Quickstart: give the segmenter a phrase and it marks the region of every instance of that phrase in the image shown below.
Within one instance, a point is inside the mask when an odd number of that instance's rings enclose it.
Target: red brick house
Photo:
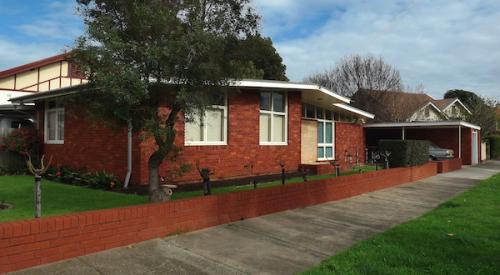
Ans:
[[[165,162],[161,170],[162,176],[167,176],[172,167],[181,164],[190,164],[194,169],[173,179],[178,183],[186,183],[200,180],[194,168],[196,162],[200,161],[200,166],[214,170],[213,180],[226,179],[278,174],[280,170],[279,162],[284,161],[288,172],[298,171],[302,163],[315,167],[322,164],[329,167],[329,160],[337,159],[344,168],[356,161],[361,163],[365,161],[365,143],[362,125],[366,120],[373,119],[373,115],[349,105],[350,100],[316,85],[275,81],[251,80],[236,81],[229,92],[206,113],[203,122],[193,123],[184,123],[182,116],[178,125],[178,135],[175,143],[182,148],[176,163]],[[93,170],[104,170],[118,176],[123,179],[127,172],[127,130],[112,130],[89,118],[84,111],[84,107],[64,106],[61,99],[70,96],[78,91],[74,86],[43,92],[37,92],[10,100],[15,104],[24,106],[35,103],[36,118],[43,153],[48,156],[52,156],[56,165]],[[146,184],[148,176],[147,161],[153,149],[154,142],[150,140],[143,140],[135,134],[132,138],[132,166],[131,183],[136,184]]]

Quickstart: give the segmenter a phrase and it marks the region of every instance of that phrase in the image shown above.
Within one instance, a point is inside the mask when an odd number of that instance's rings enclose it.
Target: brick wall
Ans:
[[[42,104],[37,104],[37,118],[39,130],[39,136],[40,144],[43,144],[42,151],[46,156],[54,158],[52,164],[56,166],[65,166],[77,169],[85,168],[92,171],[97,171],[104,170],[117,176],[123,179],[126,173],[127,157],[127,133],[125,129],[112,129],[106,126],[101,122],[87,117],[85,111],[77,107],[69,105],[65,109],[65,115],[64,144],[44,144],[44,108]],[[139,146],[133,146],[133,162],[137,164],[139,160]],[[132,181],[136,183],[139,179],[139,171],[135,168],[132,174]],[[138,138],[134,136],[134,143],[138,145]]]
[[[228,99],[228,146],[184,146],[184,125],[181,118],[177,125],[178,134],[175,142],[182,150],[175,163],[165,161],[161,168],[161,174],[165,176],[172,171],[178,168],[178,164],[189,164],[192,168],[189,172],[180,177],[174,179],[179,182],[199,181],[199,176],[195,168],[195,164],[198,159],[201,167],[208,167],[214,170],[213,180],[226,178],[251,176],[252,171],[244,166],[253,164],[253,175],[262,175],[280,173],[279,160],[285,161],[287,171],[297,171],[300,164],[301,102],[300,92],[288,92],[288,146],[259,146],[259,94],[257,90],[231,93]],[[55,165],[76,168],[86,168],[93,171],[102,170],[112,173],[123,179],[126,172],[127,154],[127,138],[125,129],[111,129],[86,117],[85,112],[72,106],[65,106],[65,144],[44,144],[42,151],[48,156],[53,156]],[[147,163],[155,145],[152,139],[140,142],[138,136],[134,137],[132,184],[145,184],[148,179]],[[37,104],[37,113],[40,130],[40,140],[43,144],[44,117],[43,104]]]
[[[200,181],[198,173],[195,168],[196,161],[200,161],[200,167],[207,167],[214,170],[213,180],[237,177],[245,177],[252,176],[250,169],[244,167],[253,164],[253,175],[280,174],[279,160],[285,161],[287,171],[297,171],[301,161],[301,101],[300,92],[288,92],[288,146],[259,146],[259,114],[260,106],[259,91],[247,91],[231,93],[228,97],[228,135],[227,146],[184,146],[184,124],[180,120],[177,126],[178,135],[175,142],[182,150],[177,159],[177,163],[189,164],[193,168],[189,172],[174,179],[179,182]],[[154,143],[151,139],[141,144],[140,183],[146,183],[148,178],[147,161],[153,151]],[[165,161],[161,167],[161,174],[165,176],[172,172],[172,168],[177,164]]]
[[[445,173],[461,169],[462,165],[462,159],[458,158],[456,158],[454,159],[444,160],[436,161],[437,165],[438,163],[437,170],[438,168],[438,173]]]
[[[346,152],[353,156],[352,161],[355,163],[356,158],[355,157],[357,151],[361,163],[365,163],[365,137],[364,130],[362,125],[350,123],[342,122],[335,122],[335,157],[339,162],[342,168],[345,169],[348,165],[345,160]]]
[[[380,189],[389,187],[435,175],[437,171],[437,163],[429,163],[422,166],[407,168],[398,168],[311,182],[253,190],[153,204],[79,213],[75,214],[24,221],[0,223],[0,273],[12,271],[92,253],[159,237],[163,237],[173,233],[190,231],[277,212],[341,199]]]

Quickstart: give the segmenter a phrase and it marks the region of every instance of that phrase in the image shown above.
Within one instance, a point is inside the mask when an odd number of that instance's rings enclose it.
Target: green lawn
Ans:
[[[109,208],[147,203],[148,199],[146,196],[131,195],[92,189],[52,182],[44,179],[42,182],[42,216],[50,216],[90,210]],[[0,221],[9,221],[27,219],[33,218],[34,209],[33,202],[33,193],[34,181],[33,177],[27,176],[0,176],[0,199],[15,206],[9,210],[0,210]]]
[[[143,204],[148,202],[148,197],[135,195],[112,192],[65,184],[42,179],[42,216],[50,216],[90,210],[103,209],[131,205]],[[0,176],[0,199],[15,206],[11,209],[0,211],[0,222],[27,219],[33,218],[33,177],[29,176]],[[253,189],[253,184],[236,186],[218,187],[212,188],[212,195]],[[181,192],[174,192],[172,199],[174,200],[199,196],[203,195],[202,189],[197,191]],[[259,188],[266,188],[281,185],[281,180],[257,184]],[[335,175],[325,175],[309,176],[308,180],[317,180],[335,177]],[[286,183],[289,184],[304,182],[301,177],[287,179]],[[364,166],[361,171],[365,172],[374,170],[374,167],[368,166]],[[357,173],[359,172],[356,170],[342,172],[342,176]]]
[[[346,251],[324,261],[318,266],[304,273],[307,274],[421,274],[425,273],[436,274],[500,274],[500,173],[495,176],[484,181],[477,187],[445,203],[422,217],[396,227],[386,232],[359,243]]]

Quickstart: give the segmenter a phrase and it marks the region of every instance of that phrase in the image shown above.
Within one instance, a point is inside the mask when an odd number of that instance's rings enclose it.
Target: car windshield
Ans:
[[[431,147],[429,148],[441,148],[435,144],[431,142],[429,146]]]

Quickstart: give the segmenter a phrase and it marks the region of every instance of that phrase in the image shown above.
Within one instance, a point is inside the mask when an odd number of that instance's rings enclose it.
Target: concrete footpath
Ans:
[[[479,181],[500,172],[500,161],[491,161],[480,166],[464,168],[458,171],[439,175],[412,183],[361,195],[356,197],[309,207],[287,211],[215,227],[177,236],[143,242],[132,246],[114,249],[65,261],[24,270],[15,274],[184,274],[291,274],[305,270],[359,241],[421,215],[454,196],[476,185]]]

